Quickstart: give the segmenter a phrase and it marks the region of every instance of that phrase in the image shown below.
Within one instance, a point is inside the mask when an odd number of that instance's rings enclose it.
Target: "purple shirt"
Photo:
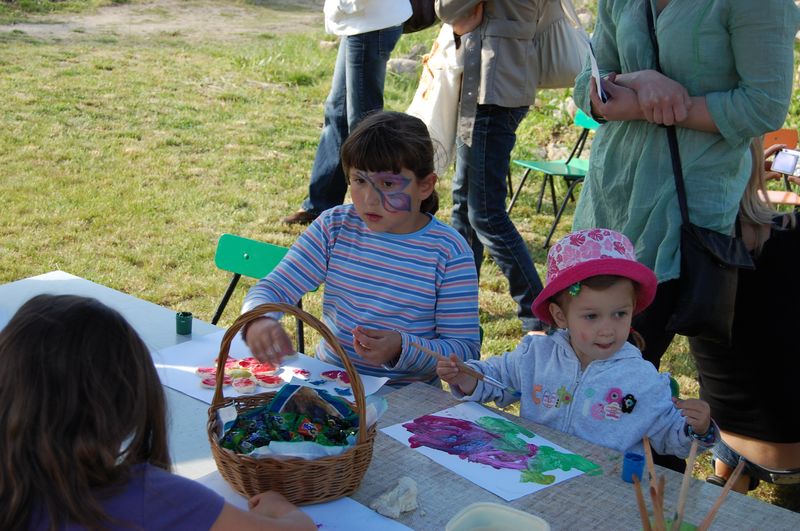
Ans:
[[[130,531],[137,529],[157,530],[162,529],[209,529],[219,516],[224,504],[224,499],[214,492],[194,481],[168,472],[148,464],[140,464],[132,468],[130,482],[122,491],[103,502],[103,507],[106,512],[115,522],[104,528]],[[32,529],[47,529],[49,524],[46,516],[39,513],[31,517]],[[84,529],[80,526],[69,524],[64,529],[71,530]]]

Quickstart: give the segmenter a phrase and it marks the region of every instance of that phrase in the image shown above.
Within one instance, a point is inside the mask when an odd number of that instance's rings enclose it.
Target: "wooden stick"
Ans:
[[[500,382],[488,377],[482,373],[470,367],[460,360],[456,360],[456,364],[459,370],[460,371],[477,379],[504,389],[507,387]],[[411,342],[410,346],[418,349],[425,354],[434,358],[438,361],[450,361],[450,359],[417,343]]]
[[[698,531],[704,531],[709,528],[715,517],[725,498],[738,479],[745,465],[745,460],[741,459],[740,460],[733,472],[725,484],[720,495],[712,507],[698,527],[697,526]]]
[[[649,517],[639,479],[636,474],[632,474],[632,478],[637,499],[637,503],[639,510],[642,523],[642,527],[643,531],[652,531],[649,519]]]
[[[653,513],[654,527],[656,531],[665,531],[666,526],[663,513],[663,507],[659,495],[657,486],[654,484],[650,484],[649,490],[653,506]]]
[[[643,436],[643,443],[646,462],[647,468],[649,475],[649,480],[650,484],[655,486],[657,480],[651,448],[648,436]]]
[[[693,439],[690,450],[685,471],[680,490],[678,505],[676,511],[673,516],[672,531],[678,531],[682,522],[684,516],[685,506],[692,475],[693,467],[696,459],[698,447],[698,441]]]

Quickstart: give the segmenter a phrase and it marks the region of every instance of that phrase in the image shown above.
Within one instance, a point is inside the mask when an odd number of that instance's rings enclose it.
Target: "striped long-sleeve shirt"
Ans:
[[[408,234],[381,233],[370,230],[359,217],[351,204],[324,211],[295,243],[280,264],[248,292],[243,305],[243,312],[267,302],[296,303],[303,295],[324,283],[323,320],[336,337],[361,374],[389,377],[392,384],[435,380],[436,361],[409,345],[415,342],[444,355],[455,354],[463,360],[479,359],[478,286],[473,254],[462,237],[451,227],[434,218],[421,230]],[[366,364],[354,350],[352,331],[358,324],[366,328],[398,331],[402,338],[402,353],[395,364],[376,367]],[[317,355],[322,361],[343,365],[324,339],[317,348]]]

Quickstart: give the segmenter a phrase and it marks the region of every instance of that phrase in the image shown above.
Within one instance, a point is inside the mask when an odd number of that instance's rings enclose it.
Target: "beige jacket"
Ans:
[[[548,0],[485,0],[483,22],[472,33],[480,36],[480,54],[470,54],[469,47],[465,52],[465,84],[470,73],[470,55],[474,55],[475,69],[479,61],[479,81],[477,102],[481,104],[492,104],[508,107],[530,106],[534,102],[536,90],[536,53],[533,40],[542,8]],[[480,0],[435,0],[435,9],[441,20],[447,23],[451,23],[470,14]]]

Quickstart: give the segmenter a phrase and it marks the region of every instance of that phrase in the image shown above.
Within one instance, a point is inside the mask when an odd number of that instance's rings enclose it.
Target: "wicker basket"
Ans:
[[[346,496],[357,490],[371,461],[376,430],[374,424],[369,430],[365,429],[365,394],[363,385],[348,356],[330,330],[319,320],[294,306],[274,303],[261,305],[241,315],[226,332],[223,338],[218,359],[216,387],[208,418],[207,429],[211,449],[220,473],[234,490],[247,497],[269,490],[278,491],[295,504],[309,504],[327,501]],[[318,331],[339,356],[349,376],[355,402],[353,409],[358,413],[360,427],[355,445],[341,454],[313,460],[298,458],[277,459],[268,457],[254,458],[232,452],[221,447],[218,441],[218,434],[221,429],[217,417],[217,410],[234,405],[239,413],[265,405],[275,396],[276,392],[269,392],[253,395],[225,398],[222,394],[222,379],[232,340],[243,326],[269,312],[281,312],[293,315]]]

